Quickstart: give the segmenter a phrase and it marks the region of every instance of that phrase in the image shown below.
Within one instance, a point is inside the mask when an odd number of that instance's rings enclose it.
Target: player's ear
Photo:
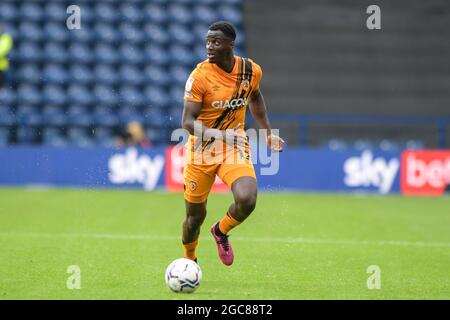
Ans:
[[[229,43],[230,48],[233,49],[235,44],[234,41],[235,40],[231,40]]]

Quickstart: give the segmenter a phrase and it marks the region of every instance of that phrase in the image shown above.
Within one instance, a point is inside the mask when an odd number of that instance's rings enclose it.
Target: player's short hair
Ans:
[[[217,30],[221,31],[228,37],[232,40],[234,41],[236,38],[236,30],[233,24],[227,21],[218,21],[211,24],[208,29],[212,31],[216,31]]]

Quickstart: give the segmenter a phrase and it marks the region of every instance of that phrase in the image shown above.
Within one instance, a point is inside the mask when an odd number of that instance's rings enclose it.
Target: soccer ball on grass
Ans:
[[[167,267],[165,275],[166,284],[172,291],[182,293],[191,293],[195,291],[199,286],[201,282],[202,278],[202,273],[201,269],[198,264],[194,261],[189,259],[184,258],[180,258],[175,260]]]

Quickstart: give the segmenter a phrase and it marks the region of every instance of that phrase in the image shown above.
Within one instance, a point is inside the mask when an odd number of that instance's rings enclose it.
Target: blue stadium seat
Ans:
[[[181,23],[186,25],[192,23],[193,19],[192,15],[188,7],[180,4],[171,4],[168,9],[169,18],[171,22],[177,23]]]
[[[26,126],[19,126],[17,129],[17,138],[19,143],[24,144],[32,144],[36,142],[37,138],[37,129],[32,127]]]
[[[119,62],[120,60],[119,54],[117,53],[117,49],[116,49],[112,46],[104,43],[100,43],[96,45],[95,50],[95,57],[97,61],[108,64],[115,64]]]
[[[45,24],[44,31],[45,41],[51,41],[66,42],[70,37],[70,32],[64,24],[63,27],[60,23],[54,22],[48,22]]]
[[[64,127],[69,123],[67,115],[57,107],[53,106],[49,106],[45,107],[42,114],[43,116],[43,121],[47,126],[56,127]]]
[[[20,33],[18,29],[14,23],[12,22],[2,21],[4,29],[4,32],[7,32],[13,39],[17,39],[20,37]],[[1,22],[1,17],[0,20]]]
[[[80,6],[80,12],[82,17],[81,20],[81,28],[87,27],[85,26],[87,25],[92,25],[92,23],[97,21],[99,19],[98,18],[95,11],[93,7],[93,2],[85,1],[79,1],[76,5]],[[67,16],[67,12],[65,16],[66,18]]]
[[[150,126],[156,128],[158,128],[163,127],[167,125],[167,118],[165,112],[161,111],[161,109],[153,107],[153,108],[149,107],[144,110],[143,115],[143,124],[146,126]]]
[[[176,66],[171,66],[169,69],[169,75],[173,84],[178,85],[184,87],[185,83],[188,78],[191,71],[187,68],[180,65],[174,65]]]
[[[94,127],[93,134],[95,139],[99,139],[111,137],[113,136],[113,131],[111,128],[105,127],[96,127],[95,129]]]
[[[0,105],[0,127],[11,127],[15,125],[17,121],[16,120],[16,116],[10,107]]]
[[[26,84],[22,84],[18,87],[17,94],[17,102],[21,104],[33,105],[37,105],[41,103],[42,102],[42,98],[38,87],[32,85]]]
[[[171,24],[170,24],[168,29],[169,35],[172,40],[173,41],[177,42],[180,44],[188,46],[192,45],[194,43],[195,37],[193,33],[186,27],[180,24],[175,23]]]
[[[195,2],[205,6],[212,6],[220,3],[223,0],[198,0]]]
[[[239,28],[243,19],[241,10],[233,6],[227,5],[220,5],[217,10],[219,15],[219,19],[229,21],[234,24],[237,28]]]
[[[62,128],[59,128],[47,127],[43,129],[42,136],[43,143],[48,146],[57,147],[64,147],[68,145],[69,143],[65,137]]]
[[[121,103],[126,105],[127,106],[141,106],[145,103],[145,99],[143,94],[138,90],[135,88],[131,86],[127,85],[127,86],[121,88],[120,91],[120,95]]]
[[[98,127],[93,130],[95,144],[102,147],[113,147],[114,145],[114,136],[112,128]]]
[[[67,92],[69,98],[72,103],[84,106],[91,105],[94,101],[94,97],[93,95],[87,87],[79,85],[73,84],[75,85],[70,85]]]
[[[128,23],[122,23],[119,27],[118,29],[124,42],[134,44],[141,43],[147,38],[141,30],[132,24]]]
[[[117,92],[114,91],[113,87],[108,86],[100,84],[99,84],[95,86],[93,91],[95,99],[97,105],[111,106],[115,106],[118,102],[118,96]]]
[[[63,84],[67,82],[68,80],[68,75],[65,69],[61,65],[55,64],[49,64],[44,67],[44,68],[42,72],[42,76],[44,81],[48,83],[55,84]]]
[[[46,19],[47,19],[51,21],[57,21],[61,23],[65,23],[66,19],[67,19],[68,15],[66,12],[67,8],[63,3],[52,1],[50,1],[45,4],[45,14],[44,12]],[[84,12],[83,13],[83,20],[85,19]]]
[[[370,150],[374,148],[374,146],[372,142],[368,140],[363,139],[359,139],[353,142],[353,148],[360,151],[369,149]]]
[[[120,15],[118,10],[114,7],[114,5],[108,2],[98,2],[95,6],[94,13],[96,21],[97,20],[105,23],[114,24],[118,21]]]
[[[329,139],[331,140],[327,141],[326,142],[324,145],[325,147],[331,150],[338,151],[344,150],[349,148],[348,142],[342,139]]]
[[[94,72],[95,78],[98,83],[102,83],[108,85],[114,85],[118,83],[119,81],[119,77],[116,71],[112,67],[108,65],[99,64],[95,67]]]
[[[159,66],[165,65],[169,62],[169,58],[166,52],[163,47],[156,45],[150,44],[152,45],[147,45],[145,48],[145,55],[148,63],[151,63],[157,65],[161,65]]]
[[[17,119],[19,124],[25,127],[27,127],[34,128],[42,125],[43,124],[43,120],[42,116],[39,112],[35,111],[33,112],[32,111],[28,112],[18,113],[18,117]]]
[[[111,111],[107,108],[96,108],[93,115],[94,119],[94,125],[98,127],[111,127],[111,128],[116,126],[119,124],[119,120],[118,116],[114,113],[110,112]]]
[[[95,24],[94,29],[97,39],[104,42],[109,43],[113,43],[111,44],[118,43],[120,40],[120,34],[112,27],[108,24],[107,24],[99,22]]]
[[[89,136],[87,129],[76,127],[72,127],[68,129],[68,139],[71,144],[78,147],[91,147],[95,145],[94,142]]]
[[[74,43],[70,45],[69,50],[69,59],[73,62],[85,63],[86,64],[93,62],[94,56],[94,55],[89,47],[83,44],[79,43]]]
[[[21,39],[25,40],[26,41],[40,41],[44,40],[44,35],[39,24],[37,23],[25,20],[20,23],[18,31],[19,31]]]
[[[43,55],[40,48],[37,44],[38,43],[25,41],[18,44],[17,53],[16,57],[24,62],[28,62],[35,63],[40,62],[42,59]]]
[[[204,49],[206,45],[205,41],[208,30],[209,25],[200,23],[196,23],[193,27],[191,31],[192,35],[193,33],[195,44],[198,45],[203,45],[203,47]]]
[[[59,63],[61,64],[67,62],[68,58],[68,54],[65,47],[61,43],[55,42],[47,42],[44,47],[44,51],[45,59],[54,63]]]
[[[401,147],[397,141],[389,140],[390,139],[385,139],[381,141],[380,141],[378,145],[378,148],[384,151],[393,151],[400,150],[401,148]]]
[[[169,82],[169,78],[166,71],[161,67],[154,65],[147,65],[149,66],[145,67],[144,72],[145,82],[151,85],[161,86],[165,86],[170,83]]]
[[[88,85],[92,83],[94,81],[94,77],[92,72],[91,69],[84,65],[78,64],[74,65],[72,65],[70,69],[70,79],[71,83],[76,82],[74,83],[79,83],[84,85]]]
[[[149,3],[143,8],[143,12],[145,21],[149,21],[157,25],[164,25],[168,20],[168,14],[165,8],[162,6],[155,3]]]
[[[42,73],[37,64],[33,63],[27,63],[21,65],[15,74],[15,78],[20,82],[26,82],[34,84],[39,84],[42,80]]]
[[[92,125],[93,125],[94,121],[93,117],[88,113],[79,113],[81,114],[77,114],[69,116],[69,122],[70,126],[83,127],[88,127]]]
[[[123,62],[133,64],[143,64],[145,60],[143,53],[141,52],[139,47],[127,44],[124,44],[120,46],[119,51],[122,63]]]
[[[144,18],[144,15],[139,7],[133,4],[129,3],[125,3],[120,6],[119,11],[121,14],[124,21],[131,23],[136,25],[142,22]]]
[[[207,59],[207,56],[206,49],[205,45],[198,45],[194,48],[193,52],[195,59],[198,63]]]
[[[10,137],[10,129],[6,128],[1,128],[0,126],[0,147],[6,147],[8,145]]]
[[[194,7],[193,12],[193,17],[197,24],[198,23],[205,24],[209,25],[219,19],[219,16],[217,12],[213,9],[208,6],[203,5],[199,5]]]
[[[137,121],[142,123],[143,119],[143,117],[140,112],[139,112],[134,108],[130,108],[129,106],[125,106],[121,108],[120,108],[118,112],[118,114],[119,120],[122,125],[126,124],[132,121]]]
[[[161,108],[167,106],[170,101],[168,96],[166,92],[163,88],[156,86],[147,86],[144,90],[144,95],[146,100],[145,100],[147,105],[153,107],[159,107]]]
[[[409,140],[405,142],[404,148],[409,149],[424,149],[425,147],[425,143],[423,141],[417,140]]]
[[[169,48],[169,53],[171,60],[172,61],[179,65],[183,65],[187,67],[192,67],[194,64],[199,62],[195,53],[192,53],[192,50],[187,47],[179,45],[174,45]]]
[[[37,3],[31,2],[23,2],[20,7],[20,11],[21,19],[25,20],[26,21],[31,21],[38,22],[42,20],[44,16],[44,14],[42,6],[38,5]]]
[[[181,127],[181,125],[183,109],[179,107],[171,107],[168,113],[169,126],[172,128],[177,128]]]
[[[16,7],[13,2],[4,1],[6,2],[0,2],[0,20],[3,21],[9,22],[13,22],[17,20],[19,16],[19,13]]]
[[[91,43],[95,40],[95,35],[89,27],[82,24],[80,29],[74,29],[70,31],[70,41],[73,42]],[[83,14],[83,20],[81,21],[84,21],[84,16]]]
[[[45,85],[42,92],[43,100],[44,103],[57,106],[64,106],[67,102],[67,96],[65,91],[62,86],[54,85]]]
[[[2,104],[7,106],[9,107],[15,104],[16,100],[16,94],[14,90],[10,87],[4,86],[6,87],[0,88],[0,108]]]
[[[137,86],[142,84],[144,80],[144,77],[142,73],[141,69],[138,68],[132,65],[122,65],[119,70],[119,74],[122,82],[127,83],[127,84]]]
[[[161,25],[150,23],[145,24],[143,31],[148,38],[149,43],[154,44],[160,45],[164,45],[168,43],[170,39],[169,35]]]
[[[169,91],[169,102],[172,107],[183,107],[184,89],[184,85],[182,86],[178,85],[178,86],[175,85],[171,87]]]
[[[152,145],[153,145],[157,146],[167,142],[168,139],[167,136],[166,132],[160,128],[150,128],[146,129],[146,137],[151,141]]]

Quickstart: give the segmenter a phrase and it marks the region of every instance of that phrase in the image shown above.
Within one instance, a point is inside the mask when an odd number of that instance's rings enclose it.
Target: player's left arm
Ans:
[[[260,129],[265,129],[267,133],[266,136],[266,142],[272,151],[282,151],[283,149],[284,140],[271,132],[272,130],[268,116],[266,107],[263,96],[259,88],[250,95],[250,99],[249,103],[251,112],[258,125]]]

